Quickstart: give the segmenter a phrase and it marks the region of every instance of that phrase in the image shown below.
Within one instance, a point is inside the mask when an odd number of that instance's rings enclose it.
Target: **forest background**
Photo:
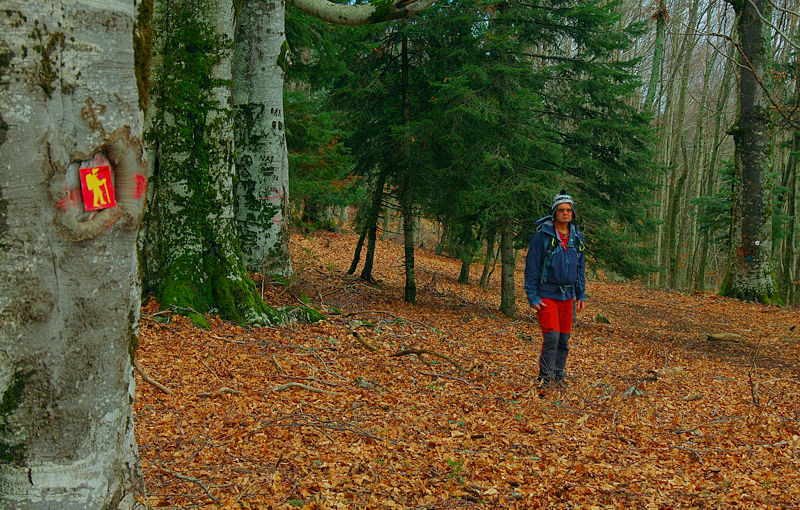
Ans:
[[[306,297],[303,306],[271,307],[261,299],[269,282],[292,286],[291,229],[334,228],[355,203],[358,238],[348,273],[356,273],[366,246],[360,278],[372,284],[377,238],[391,233],[392,215],[402,218],[404,302],[417,302],[415,250],[422,243],[462,260],[461,283],[469,282],[471,261],[484,262],[480,283],[488,288],[496,257],[500,262],[500,311],[513,318],[517,313],[514,272],[518,257],[555,192],[563,188],[575,196],[595,279],[630,280],[685,291],[712,289],[746,300],[796,305],[798,261],[796,83],[797,8],[752,1],[652,5],[569,0],[540,3],[426,2],[338,5],[306,0],[294,2],[305,13],[263,2],[87,2],[10,3],[3,19],[1,156],[6,165],[2,188],[2,302],[0,440],[3,497],[18,503],[51,498],[107,506],[132,506],[143,491],[132,421],[133,377],[141,295],[152,295],[160,306],[209,328],[209,317],[255,326],[319,320],[325,315]],[[99,212],[86,211],[80,197],[79,169],[109,165],[119,203]]]

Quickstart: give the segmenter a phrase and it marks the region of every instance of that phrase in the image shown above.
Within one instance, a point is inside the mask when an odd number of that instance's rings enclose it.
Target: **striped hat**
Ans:
[[[556,194],[553,199],[551,209],[551,215],[554,216],[557,208],[559,204],[567,203],[571,205],[573,212],[573,216],[575,213],[575,208],[573,199],[570,195],[566,194],[566,190],[561,190],[560,193]]]

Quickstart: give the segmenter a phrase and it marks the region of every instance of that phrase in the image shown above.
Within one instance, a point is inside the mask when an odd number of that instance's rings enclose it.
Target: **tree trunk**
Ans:
[[[154,22],[156,38],[152,96],[155,106],[149,135],[158,141],[152,207],[149,211],[144,238],[144,274],[146,290],[152,291],[162,307],[171,307],[188,316],[199,325],[207,325],[201,314],[214,310],[224,319],[240,323],[269,323],[270,319],[267,308],[258,296],[242,262],[233,209],[233,115],[230,107],[231,56],[229,49],[233,26],[233,8],[230,0],[209,1],[201,4],[185,0],[165,2],[156,8]]]
[[[348,219],[348,205],[342,205],[338,207],[338,211],[336,215],[337,219],[336,224],[336,231],[343,231],[344,225]]]
[[[515,300],[515,282],[514,278],[515,258],[513,243],[513,225],[511,219],[503,219],[501,226],[501,258],[502,262],[501,285],[501,312],[507,316],[512,318],[516,317]]]
[[[5,169],[0,184],[0,350],[0,508],[132,508],[144,491],[133,429],[132,403],[134,394],[133,360],[136,349],[140,303],[136,251],[137,228],[141,220],[146,184],[132,40],[135,11],[133,2],[119,0],[58,2],[4,1],[0,69],[0,157]],[[80,169],[108,166],[108,173],[94,190],[100,210],[87,212],[82,198]]]
[[[656,37],[653,52],[653,59],[647,95],[645,101],[645,108],[651,112],[654,106],[656,91],[658,87],[665,35],[666,27],[666,23],[669,16],[664,0],[658,0],[657,12],[652,16],[656,21]]]
[[[360,277],[361,279],[372,282],[373,281],[372,272],[377,234],[377,228],[378,218],[383,197],[386,178],[386,170],[380,170],[375,187],[373,191],[372,203],[365,219],[364,227],[367,235],[367,252],[365,256],[365,262]],[[354,265],[358,263],[354,259]]]
[[[403,217],[405,282],[404,297],[405,301],[412,304],[416,302],[416,291],[414,249],[415,226],[413,201],[411,185],[411,172],[408,139],[403,139],[404,168],[404,174],[400,192],[400,199]],[[407,128],[410,120],[410,109],[408,93],[409,81],[408,39],[405,32],[406,24],[405,18],[402,22],[403,32],[401,46],[401,84],[402,118],[403,126]]]
[[[676,178],[671,182],[668,201],[668,209],[665,228],[667,233],[668,265],[668,287],[678,290],[682,285],[682,280],[680,276],[681,242],[684,236],[681,219],[683,211],[681,205],[690,168],[685,138],[686,104],[688,84],[692,63],[692,55],[697,41],[696,28],[699,0],[693,0],[690,7],[688,26],[693,29],[688,31],[682,44],[682,50],[679,64],[681,71],[678,93],[677,114],[674,129],[676,135],[670,155],[670,166],[674,167],[678,173]]]
[[[404,189],[401,193],[401,202],[403,218],[404,248],[405,287],[404,296],[405,301],[412,304],[416,302],[415,263],[415,247],[414,243],[415,235],[415,220],[413,210],[413,204],[410,191],[410,183],[404,182]]]
[[[480,281],[480,286],[485,289],[489,287],[490,274],[495,260],[495,250],[494,246],[496,235],[496,226],[492,223],[488,228],[486,238],[486,251],[483,269]]]
[[[233,103],[235,115],[236,170],[237,180],[235,193],[237,226],[242,248],[243,261],[249,271],[273,275],[288,276],[292,272],[289,249],[288,153],[284,128],[283,89],[288,47],[284,29],[284,3],[279,1],[243,0],[238,6],[233,67]]]
[[[732,250],[721,294],[765,303],[777,301],[777,296],[772,274],[771,206],[769,202],[768,159],[768,140],[769,120],[766,95],[760,83],[765,75],[765,63],[769,53],[769,38],[765,26],[756,10],[755,3],[762,14],[768,20],[772,9],[768,2],[754,0],[754,2],[732,2],[737,15],[736,27],[740,36],[741,48],[737,59],[741,69],[738,82],[738,122],[733,131],[736,151],[735,166],[735,189],[731,245]]]
[[[721,130],[723,117],[725,110],[725,105],[730,92],[733,69],[732,61],[734,48],[731,44],[729,51],[730,58],[726,58],[721,85],[718,91],[718,99],[716,104],[712,142],[712,149],[706,171],[705,180],[701,194],[703,196],[709,196],[714,193],[716,176],[718,175],[717,162],[722,134]],[[701,291],[706,290],[706,276],[708,256],[711,241],[707,235],[703,234],[699,236],[700,253],[696,278],[696,287]]]
[[[322,204],[312,198],[308,198],[303,201],[303,210],[300,221],[313,230],[317,230],[321,229],[333,231],[335,229],[336,219],[330,206]]]

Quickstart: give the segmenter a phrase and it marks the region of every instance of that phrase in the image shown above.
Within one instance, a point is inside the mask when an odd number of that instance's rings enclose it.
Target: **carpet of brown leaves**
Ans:
[[[319,233],[292,240],[296,274],[286,287],[263,285],[267,304],[298,304],[304,295],[330,314],[319,324],[247,329],[213,318],[211,330],[196,329],[182,316],[162,324],[153,302],[143,307],[138,359],[151,376],[174,391],[167,395],[138,377],[134,417],[150,507],[207,508],[800,508],[800,318],[797,310],[744,303],[707,294],[686,295],[631,285],[589,280],[587,305],[571,343],[569,388],[539,398],[534,390],[540,333],[523,296],[521,267],[517,272],[518,320],[499,315],[498,274],[489,290],[457,283],[459,262],[422,250],[417,251],[418,305],[403,303],[402,245],[380,241],[375,259],[377,287],[345,275],[357,238],[348,234]],[[708,333],[739,333],[744,342],[710,342]],[[427,349],[443,355],[391,355],[405,348]],[[609,318],[610,325],[593,321],[598,312]]]

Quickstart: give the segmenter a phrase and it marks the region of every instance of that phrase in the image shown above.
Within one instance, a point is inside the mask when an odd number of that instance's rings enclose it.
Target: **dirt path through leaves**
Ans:
[[[589,301],[571,342],[569,389],[540,398],[533,391],[540,334],[523,296],[521,270],[517,272],[518,319],[508,319],[499,314],[499,289],[457,284],[460,262],[419,249],[417,253],[419,304],[403,304],[402,245],[379,242],[375,264],[378,287],[345,275],[356,239],[350,234],[319,233],[293,239],[294,266],[299,271],[287,288],[263,284],[268,304],[298,304],[306,297],[330,313],[323,323],[246,330],[218,319],[204,332],[177,315],[166,324],[153,303],[143,307],[139,359],[150,375],[174,391],[170,396],[138,378],[134,417],[150,506],[193,508],[659,508],[682,507],[737,508],[787,508],[800,506],[800,323],[798,311],[745,303],[709,295],[686,295],[627,284],[588,281]],[[739,333],[743,342],[710,342],[708,333]],[[437,353],[394,355],[406,349],[428,350]],[[610,325],[592,321],[598,312],[609,318]]]

